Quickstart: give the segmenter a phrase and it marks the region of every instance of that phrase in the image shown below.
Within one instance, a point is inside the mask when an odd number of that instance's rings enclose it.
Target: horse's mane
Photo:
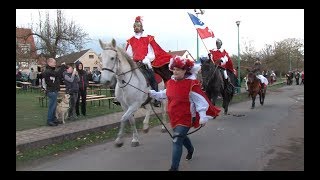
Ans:
[[[124,49],[117,46],[116,49],[121,55],[122,56],[127,60],[129,64],[132,69],[135,68],[137,68],[137,65],[130,56],[126,53]]]

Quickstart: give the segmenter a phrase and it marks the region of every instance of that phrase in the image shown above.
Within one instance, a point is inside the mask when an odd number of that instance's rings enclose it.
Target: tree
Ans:
[[[43,20],[39,11],[39,22],[36,27],[30,27],[34,31],[29,35],[34,35],[37,41],[36,45],[37,47],[37,51],[42,54],[47,58],[52,57],[54,58],[71,53],[75,51],[81,51],[89,40],[88,35],[80,26],[76,25],[74,21],[68,22],[65,18],[61,10],[56,10],[56,19],[51,21],[49,13],[47,10],[44,20]]]

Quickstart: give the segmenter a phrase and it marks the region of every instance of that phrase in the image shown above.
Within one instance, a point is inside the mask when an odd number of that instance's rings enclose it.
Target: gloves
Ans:
[[[152,68],[151,62],[149,58],[145,57],[142,61],[143,64],[147,65],[149,69],[153,69]]]
[[[228,59],[225,55],[222,59],[221,57],[221,64],[225,64],[228,60]]]
[[[150,97],[155,98],[156,94],[156,91],[154,90],[149,90]]]
[[[200,124],[204,126],[207,122],[209,120],[206,118],[201,118],[199,122]]]

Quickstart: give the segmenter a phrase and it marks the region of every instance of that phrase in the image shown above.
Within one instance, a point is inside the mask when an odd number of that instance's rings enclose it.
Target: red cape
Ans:
[[[207,115],[214,117],[219,116],[221,109],[213,105],[211,101],[210,101],[205,93],[201,88],[200,82],[197,80],[196,79],[192,85],[192,91],[193,91],[201,95],[205,98],[209,105],[209,107],[207,111],[206,112]],[[200,125],[199,121],[200,119],[199,113],[197,111],[196,116],[196,120],[193,125],[194,128],[198,128]]]
[[[150,44],[152,47],[154,51],[155,57],[154,61],[152,62],[152,66],[155,67],[160,67],[164,65],[169,63],[172,56],[161,48],[156,42],[154,39],[154,36],[148,35]]]

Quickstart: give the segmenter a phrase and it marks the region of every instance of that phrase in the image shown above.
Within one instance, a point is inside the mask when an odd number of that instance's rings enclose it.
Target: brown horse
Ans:
[[[247,83],[248,87],[248,96],[252,98],[252,104],[251,109],[254,109],[255,105],[255,100],[257,95],[259,94],[260,104],[263,105],[264,103],[265,96],[266,92],[266,87],[262,89],[260,82],[260,81],[253,72],[249,71],[248,75],[248,79]]]

